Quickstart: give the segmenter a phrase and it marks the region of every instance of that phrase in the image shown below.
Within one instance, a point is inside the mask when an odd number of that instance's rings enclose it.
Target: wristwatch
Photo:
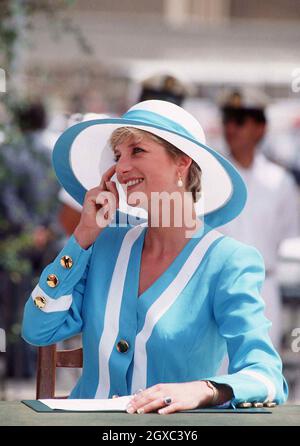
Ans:
[[[213,391],[213,395],[211,400],[210,403],[211,406],[215,406],[216,405],[219,398],[219,391],[215,384],[216,383],[210,382],[212,381],[205,380],[204,382],[206,383],[209,388]]]

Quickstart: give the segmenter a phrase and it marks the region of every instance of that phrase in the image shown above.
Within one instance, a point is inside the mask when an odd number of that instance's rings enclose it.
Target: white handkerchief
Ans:
[[[132,398],[134,396],[132,395],[125,396],[111,399],[40,399],[39,401],[47,406],[52,409],[57,409],[69,411],[126,411],[126,407]]]

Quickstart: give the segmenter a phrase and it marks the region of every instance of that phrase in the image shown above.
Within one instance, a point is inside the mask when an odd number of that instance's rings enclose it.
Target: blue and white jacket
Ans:
[[[234,397],[231,402],[233,408],[240,402],[266,401],[285,402],[288,392],[286,382],[282,374],[282,363],[269,338],[270,322],[264,317],[264,304],[259,292],[264,279],[264,266],[262,258],[256,249],[225,236],[206,225],[189,241],[167,269],[142,295],[138,296],[140,262],[145,234],[147,227],[143,224],[133,227],[106,227],[91,247],[85,251],[72,235],[55,260],[44,269],[39,282],[26,303],[23,324],[23,338],[31,344],[40,346],[49,345],[82,333],[84,354],[82,375],[71,394],[70,398],[109,398],[113,395],[129,395],[158,383],[185,382],[206,379],[232,386]],[[229,357],[228,375],[216,376],[226,352]],[[59,279],[55,287],[48,286],[47,279],[52,273]],[[67,268],[62,260],[65,256],[71,257]]]

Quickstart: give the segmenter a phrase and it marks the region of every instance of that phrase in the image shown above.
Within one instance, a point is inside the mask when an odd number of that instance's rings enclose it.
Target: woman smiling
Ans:
[[[138,103],[120,118],[95,120],[78,124],[67,130],[56,143],[53,158],[54,167],[61,184],[83,207],[81,219],[74,233],[56,259],[42,271],[39,283],[28,300],[24,313],[23,337],[34,345],[49,345],[82,332],[84,355],[82,376],[71,393],[71,398],[104,398],[134,394],[127,412],[151,412],[168,413],[205,406],[275,403],[283,403],[287,397],[287,386],[282,374],[281,360],[271,344],[268,332],[270,324],[264,315],[264,305],[259,293],[264,279],[264,263],[258,251],[218,232],[215,228],[235,218],[243,209],[246,199],[246,188],[236,169],[219,154],[206,145],[203,130],[195,118],[181,108],[169,102],[152,100]],[[226,352],[229,356],[229,373],[218,377],[217,373]],[[90,173],[90,184],[81,183],[82,171]],[[78,162],[81,151],[86,153],[84,164]]]

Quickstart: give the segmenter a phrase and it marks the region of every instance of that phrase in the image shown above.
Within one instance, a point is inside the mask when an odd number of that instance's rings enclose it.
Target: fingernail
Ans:
[[[130,414],[134,413],[134,408],[130,405],[128,405],[126,409],[129,414],[130,412]]]
[[[163,411],[165,410],[162,409],[158,410],[158,412],[159,414],[163,414],[165,412]]]
[[[142,408],[141,408],[137,410],[138,415],[139,414],[143,414],[144,413],[144,409]]]

